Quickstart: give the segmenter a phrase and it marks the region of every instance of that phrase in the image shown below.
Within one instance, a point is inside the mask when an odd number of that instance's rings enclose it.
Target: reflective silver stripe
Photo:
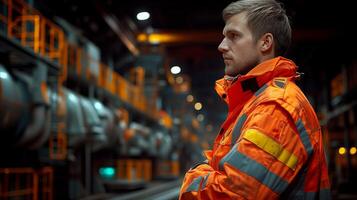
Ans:
[[[223,169],[224,162],[225,163],[227,163],[239,170],[239,171],[244,173],[256,179],[261,183],[269,188],[273,191],[278,194],[282,193],[288,186],[288,182],[272,172],[264,166],[256,161],[237,151],[238,143],[234,145],[234,146],[228,154],[223,158],[222,159],[219,165],[219,167]]]
[[[301,119],[300,119],[296,122],[296,126],[299,133],[300,138],[304,146],[307,153],[307,154],[309,158],[313,151],[313,149],[310,140],[309,136]]]
[[[316,192],[306,192],[300,191],[300,194],[304,194],[301,196],[305,197],[302,199],[311,200],[317,200],[315,199],[324,200],[331,200],[331,194],[329,189],[321,189],[320,191]]]
[[[265,90],[268,86],[269,85],[265,84],[253,95],[258,96],[264,91],[265,91]]]
[[[200,177],[195,178],[187,189],[186,192],[197,191],[199,190],[200,183],[203,177],[200,176]]]
[[[331,200],[331,194],[330,189],[321,189],[319,195],[319,199],[322,200]]]
[[[306,177],[307,169],[305,165],[298,174],[297,173],[296,180],[291,183],[293,184],[290,184],[286,192],[285,190],[285,196],[281,199],[304,199],[304,194],[305,194],[303,190]]]
[[[280,88],[284,88],[285,87],[285,83],[280,81],[275,80],[274,82],[276,86],[278,86]]]
[[[236,142],[236,141],[239,137],[241,133],[241,129],[247,118],[247,115],[244,113],[238,120],[234,128],[233,127],[231,142],[231,148]]]
[[[206,187],[207,181],[210,174],[209,172],[204,178],[201,189],[202,190]]]
[[[316,193],[314,192],[304,192],[304,199],[309,200],[314,200],[316,196]]]
[[[224,163],[225,163],[229,160],[234,159],[233,157],[235,154],[237,146],[238,148],[238,144],[239,143],[235,144],[227,154],[220,160],[219,164],[219,168],[222,172],[224,170],[223,165],[224,167]]]
[[[232,132],[231,148],[236,142],[236,141],[239,137],[241,133],[241,129],[243,125],[247,118],[247,114],[245,112],[239,119],[237,123]],[[269,86],[266,84],[265,84],[253,95],[258,96]]]
[[[317,199],[322,200],[331,200],[331,196],[330,189],[321,189],[320,191],[316,192],[305,192],[304,189],[304,183],[306,180],[306,169],[304,169],[303,173],[298,175],[298,181],[294,184],[296,185],[292,185],[293,187],[291,191],[288,190],[287,196],[282,199],[300,199],[313,200]]]

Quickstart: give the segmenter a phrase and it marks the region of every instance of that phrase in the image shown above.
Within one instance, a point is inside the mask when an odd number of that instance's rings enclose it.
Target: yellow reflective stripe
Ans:
[[[243,138],[253,143],[262,149],[276,158],[290,168],[294,170],[295,170],[296,165],[298,160],[297,156],[296,156],[285,149],[278,143],[274,140],[261,132],[255,129],[249,129],[247,130],[246,130],[243,136]]]

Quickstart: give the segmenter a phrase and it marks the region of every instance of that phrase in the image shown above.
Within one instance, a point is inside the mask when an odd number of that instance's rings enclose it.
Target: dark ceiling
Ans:
[[[88,1],[58,0],[35,0],[36,7],[49,16],[58,16],[67,20],[75,26],[82,30],[84,35],[100,47],[103,53],[117,58],[117,63],[121,62],[121,57],[130,53],[117,36],[104,21],[102,15],[107,14],[114,15],[119,21],[126,20],[135,23],[134,30],[138,32],[145,31],[149,26],[155,30],[163,30],[187,32],[198,31],[202,33],[212,31],[220,33],[224,25],[221,16],[222,9],[232,1],[218,0],[213,1],[195,0],[150,1],[140,0],[92,0]],[[318,96],[321,89],[316,83],[323,81],[336,70],[356,56],[356,40],[352,39],[357,35],[353,31],[357,19],[352,2],[347,0],[334,1],[282,0],[284,5],[291,20],[293,29],[293,42],[288,57],[295,60],[301,71],[305,72],[307,78],[302,83],[302,87],[312,96]],[[217,42],[193,42],[166,46],[167,55],[174,60],[180,60],[183,68],[183,73],[188,74],[192,79],[192,91],[195,96],[206,105],[205,110],[211,122],[221,122],[224,118],[224,106],[217,106],[220,101],[213,91],[214,81],[223,75],[223,63],[217,47],[221,38],[217,37]],[[135,16],[138,11],[147,11],[151,13],[151,19],[145,23],[136,21]],[[332,71],[326,74],[320,71]]]

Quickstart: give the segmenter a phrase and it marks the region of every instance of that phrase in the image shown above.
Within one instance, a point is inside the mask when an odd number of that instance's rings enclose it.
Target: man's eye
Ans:
[[[229,34],[229,38],[232,40],[233,40],[238,38],[238,34],[237,34],[231,33],[233,34]]]

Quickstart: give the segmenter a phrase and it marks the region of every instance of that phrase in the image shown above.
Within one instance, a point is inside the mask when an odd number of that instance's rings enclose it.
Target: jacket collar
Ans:
[[[261,63],[244,75],[239,75],[233,78],[231,77],[225,77],[216,81],[215,89],[219,96],[228,104],[228,108],[229,112],[233,111],[237,106],[243,104],[250,99],[253,94],[261,87],[266,83],[276,77],[291,77],[296,75],[297,67],[294,62],[290,60],[283,57],[278,57],[265,61]]]

